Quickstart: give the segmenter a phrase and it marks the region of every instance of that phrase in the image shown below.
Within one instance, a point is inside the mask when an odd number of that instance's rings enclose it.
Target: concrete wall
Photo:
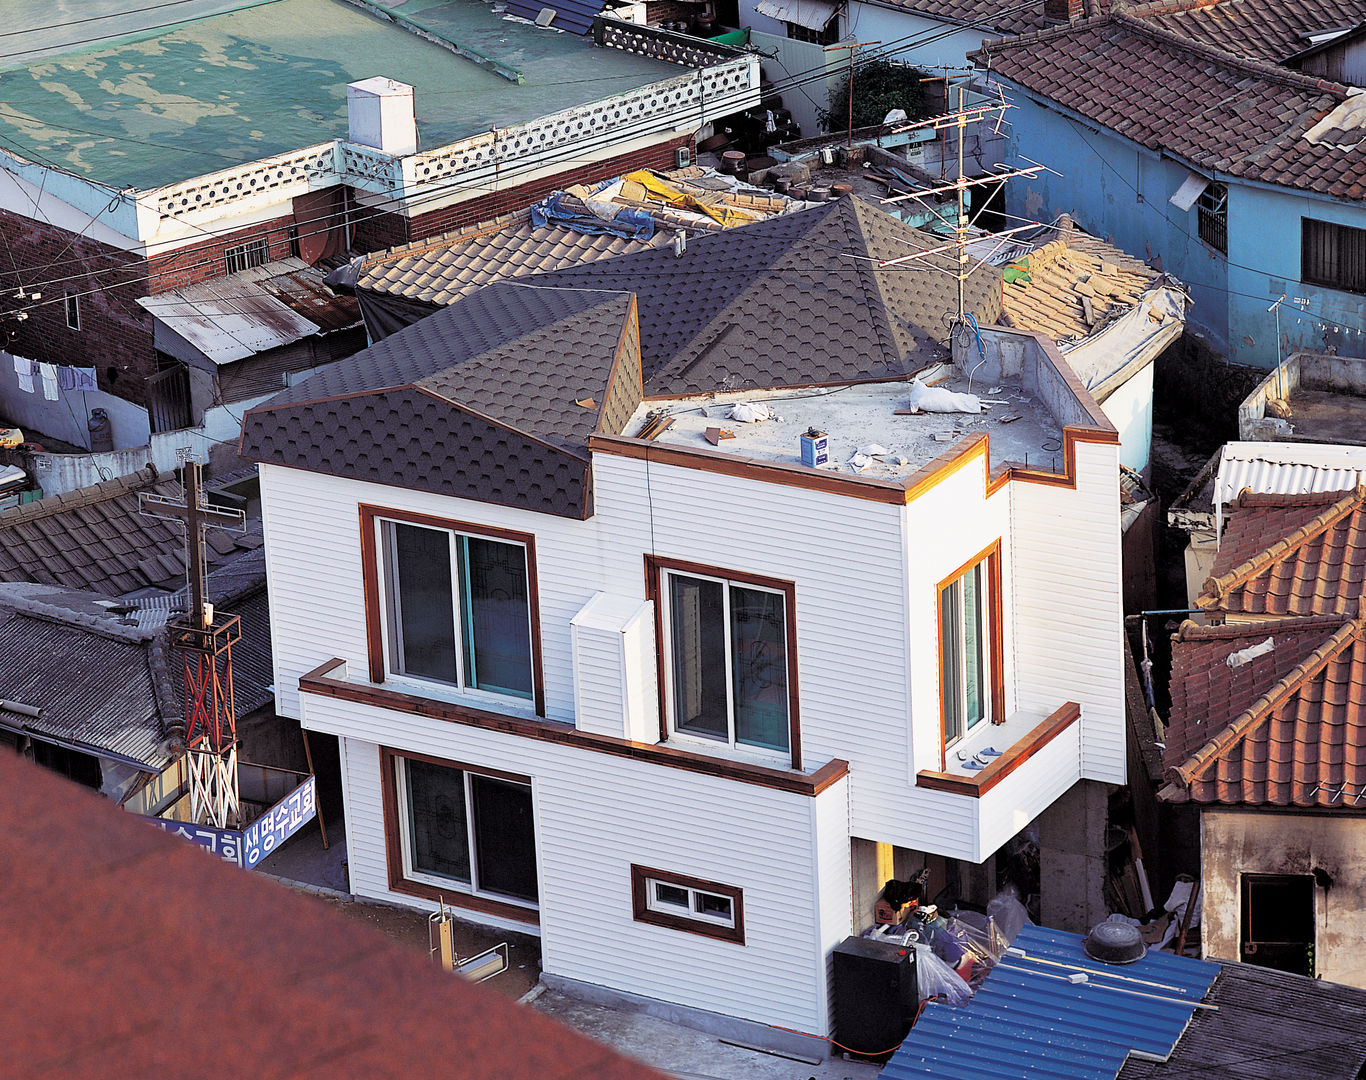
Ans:
[[[998,36],[990,28],[964,29],[899,10],[853,0],[841,18],[841,26],[845,36],[862,41],[881,41],[878,51],[896,59],[908,61],[922,68],[939,68],[945,65],[961,68],[965,66],[967,53],[978,49],[984,40]]]
[[[1366,815],[1299,814],[1272,810],[1233,810],[1205,809],[1201,819],[1203,910],[1202,948],[1205,956],[1228,960],[1239,960],[1240,912],[1240,874],[1309,874],[1317,867],[1327,872],[1334,882],[1330,888],[1315,887],[1316,956],[1315,974],[1330,981],[1366,988],[1366,954],[1360,946],[1366,938]]]

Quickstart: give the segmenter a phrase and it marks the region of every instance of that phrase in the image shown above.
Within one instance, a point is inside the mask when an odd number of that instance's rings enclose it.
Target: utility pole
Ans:
[[[245,513],[237,510],[223,510],[203,504],[199,463],[187,462],[183,468],[184,502],[146,492],[140,493],[140,514],[180,521],[185,533],[190,610],[169,622],[171,645],[183,654],[185,689],[186,756],[189,762],[189,787],[192,821],[222,828],[235,828],[241,819],[237,771],[237,753],[231,648],[242,636],[239,616],[214,611],[206,592],[205,528],[214,527],[245,531]]]
[[[823,51],[828,52],[843,49],[849,49],[848,94],[848,126],[847,147],[852,148],[853,112],[854,67],[855,52],[857,48],[881,44],[880,40],[873,41],[846,43],[825,47]]]

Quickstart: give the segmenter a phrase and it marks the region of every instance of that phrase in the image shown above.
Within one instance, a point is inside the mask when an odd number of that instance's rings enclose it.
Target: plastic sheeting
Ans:
[[[530,207],[533,226],[538,228],[553,224],[565,226],[589,235],[613,235],[627,239],[644,241],[654,237],[655,223],[648,213],[627,207],[619,209],[613,218],[607,219],[590,211],[579,210],[567,201],[565,192],[556,192]]]

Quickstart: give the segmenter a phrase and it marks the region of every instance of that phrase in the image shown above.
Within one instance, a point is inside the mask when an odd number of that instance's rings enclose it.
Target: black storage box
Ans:
[[[916,1016],[918,1005],[918,988],[914,947],[850,936],[836,948],[833,954],[832,986],[835,1038],[841,1048],[863,1057],[885,1060],[907,1035]]]

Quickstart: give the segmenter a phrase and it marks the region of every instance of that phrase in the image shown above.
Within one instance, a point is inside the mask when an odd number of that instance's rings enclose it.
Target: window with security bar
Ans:
[[[1221,253],[1227,254],[1228,246],[1228,194],[1226,185],[1211,181],[1197,200],[1198,230],[1200,239]]]
[[[263,237],[241,244],[226,248],[224,252],[226,274],[233,274],[251,268],[263,265],[269,261],[269,240]]]
[[[1304,282],[1357,293],[1366,293],[1366,229],[1307,218],[1302,218],[1302,257],[1301,278]]]

